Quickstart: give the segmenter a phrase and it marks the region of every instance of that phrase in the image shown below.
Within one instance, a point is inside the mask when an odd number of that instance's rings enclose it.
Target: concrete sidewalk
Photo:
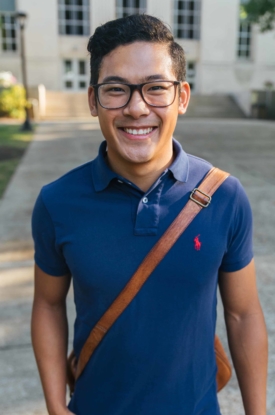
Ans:
[[[0,413],[7,415],[46,415],[45,406],[31,347],[29,325],[33,292],[33,254],[30,227],[30,218],[34,202],[41,187],[74,167],[95,157],[102,138],[97,122],[92,119],[88,122],[60,123],[45,123],[38,126],[35,136],[0,203],[0,306],[1,310],[0,331],[0,363],[1,367],[0,390]],[[243,120],[186,120],[180,118],[175,136],[182,144],[186,151],[207,159],[217,166],[229,171],[240,178],[250,198],[253,210],[255,227],[254,238],[259,290],[268,328],[270,339],[269,385],[268,396],[268,415],[275,415],[275,323],[274,319],[275,305],[273,301],[275,294],[274,278],[275,274],[275,257],[274,253],[275,239],[275,123]],[[244,415],[235,375],[228,386],[219,395],[222,415]],[[225,331],[221,316],[223,312],[219,304],[218,332],[226,344]],[[74,312],[71,294],[68,303],[71,337]]]

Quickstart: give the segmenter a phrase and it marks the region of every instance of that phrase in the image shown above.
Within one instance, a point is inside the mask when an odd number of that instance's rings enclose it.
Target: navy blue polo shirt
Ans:
[[[216,392],[216,367],[214,351],[214,338],[216,318],[216,295],[219,269],[228,272],[236,271],[248,265],[252,258],[252,221],[251,210],[244,190],[236,178],[230,176],[216,192],[209,207],[201,211],[151,275],[132,302],[114,324],[97,348],[77,383],[75,392],[69,404],[70,411],[79,415],[220,415]],[[73,278],[76,318],[74,330],[74,346],[77,356],[91,330],[124,287],[149,251],[168,227],[189,199],[190,192],[199,184],[211,167],[208,162],[185,153],[178,142],[174,141],[175,161],[145,193],[132,183],[110,170],[106,161],[106,142],[101,143],[98,158],[75,169],[42,189],[33,211],[33,235],[35,243],[35,261],[44,272],[56,277],[71,273]]]

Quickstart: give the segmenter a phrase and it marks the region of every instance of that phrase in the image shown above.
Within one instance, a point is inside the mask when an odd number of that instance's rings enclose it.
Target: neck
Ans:
[[[114,160],[107,152],[107,157],[108,163],[111,169],[118,174],[133,183],[143,191],[145,192],[149,190],[149,189],[159,177],[165,169],[171,165],[173,161],[173,151],[171,148],[171,153],[165,155],[164,159],[151,160],[147,162],[141,163],[127,163],[124,159],[123,163],[119,160]]]

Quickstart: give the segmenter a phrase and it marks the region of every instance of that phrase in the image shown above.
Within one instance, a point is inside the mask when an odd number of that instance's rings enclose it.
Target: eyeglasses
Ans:
[[[103,83],[92,85],[95,90],[96,98],[101,106],[106,109],[118,109],[127,106],[130,101],[134,91],[138,90],[142,98],[147,105],[154,107],[166,107],[172,105],[175,99],[176,93],[176,87],[181,83],[178,81],[170,81],[162,80],[160,81],[148,82],[140,84],[132,84],[109,82],[111,83]]]

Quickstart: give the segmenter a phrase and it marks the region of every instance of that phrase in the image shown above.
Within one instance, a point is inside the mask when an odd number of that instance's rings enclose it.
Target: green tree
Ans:
[[[243,13],[245,13],[247,18],[250,22],[259,24],[261,32],[271,31],[274,27],[275,19],[275,0],[249,0],[246,2],[241,2],[243,3],[241,7]]]

